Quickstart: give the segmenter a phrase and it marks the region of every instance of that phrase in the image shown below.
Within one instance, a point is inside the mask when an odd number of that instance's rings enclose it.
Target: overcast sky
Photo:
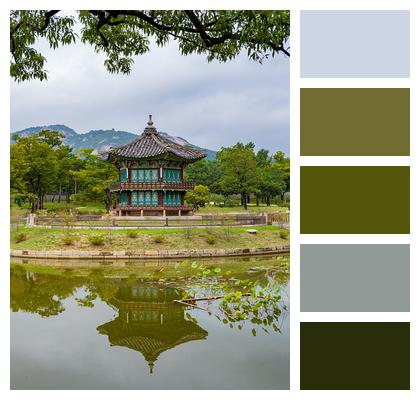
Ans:
[[[34,81],[11,84],[11,132],[33,126],[56,124],[65,124],[80,133],[98,129],[110,129],[123,130],[139,134],[143,131],[147,121],[147,115],[151,113],[157,129],[184,138],[194,144],[216,150],[223,146],[230,146],[239,141],[246,142],[253,141],[257,148],[266,147],[272,152],[281,150],[289,154],[289,60],[282,55],[266,60],[262,65],[248,60],[245,55],[226,63],[208,62],[203,55],[181,56],[175,43],[163,48],[152,47],[151,51],[145,55],[137,57],[131,74],[127,76],[120,74],[109,74],[103,65],[104,56],[96,54],[90,47],[78,43],[52,51],[44,46],[40,46],[48,61],[49,80],[44,82]]]

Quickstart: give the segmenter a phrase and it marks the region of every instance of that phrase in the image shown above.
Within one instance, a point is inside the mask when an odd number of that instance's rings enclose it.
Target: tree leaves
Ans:
[[[249,59],[261,63],[267,58],[280,53],[289,56],[287,45],[290,32],[290,16],[289,11],[276,10],[272,11],[260,10],[221,10],[217,11],[201,10],[83,10],[77,12],[77,16],[65,14],[56,10],[47,11],[41,10],[12,10],[10,14],[10,37],[11,57],[10,74],[17,81],[36,79],[43,80],[47,78],[44,56],[32,46],[41,38],[45,38],[53,49],[76,42],[78,35],[75,29],[76,21],[81,25],[81,41],[93,47],[95,52],[105,54],[106,58],[104,64],[107,70],[112,73],[130,73],[134,61],[133,57],[148,52],[151,38],[160,46],[166,46],[170,39],[175,40],[182,55],[188,55],[193,53],[206,55],[208,61],[216,60],[222,62],[234,59],[242,51],[246,52]]]

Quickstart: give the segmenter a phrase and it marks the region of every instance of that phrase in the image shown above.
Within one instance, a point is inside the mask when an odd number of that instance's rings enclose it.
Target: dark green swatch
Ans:
[[[300,327],[300,386],[302,390],[408,390],[410,386],[410,326],[408,322],[303,322]]]
[[[300,226],[302,234],[410,234],[410,168],[405,166],[302,166],[300,172]]]
[[[301,90],[301,127],[301,156],[410,156],[410,90],[405,88],[306,88]]]

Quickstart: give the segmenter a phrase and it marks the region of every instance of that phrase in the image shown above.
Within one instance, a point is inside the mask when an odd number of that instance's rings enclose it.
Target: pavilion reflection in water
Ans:
[[[174,288],[139,284],[132,286],[124,286],[119,288],[115,297],[108,302],[118,309],[118,317],[111,321],[96,328],[100,333],[108,336],[111,346],[122,346],[142,353],[150,368],[150,373],[154,372],[153,367],[160,354],[183,343],[195,340],[205,339],[209,333],[193,322],[185,319],[184,307],[174,304],[172,300],[179,299],[182,295]]]

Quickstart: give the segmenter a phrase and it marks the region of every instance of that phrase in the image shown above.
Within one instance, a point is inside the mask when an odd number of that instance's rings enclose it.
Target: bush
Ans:
[[[215,205],[222,204],[225,200],[225,196],[224,196],[220,194],[215,193],[211,193],[209,197],[209,202],[213,202]]]
[[[135,230],[129,230],[127,233],[127,237],[134,239],[138,237],[138,232]]]
[[[15,243],[19,243],[24,241],[27,240],[28,237],[26,233],[22,232],[18,233],[14,236],[14,239]]]
[[[211,245],[215,244],[216,240],[217,239],[213,236],[209,235],[210,236],[207,236],[205,240],[206,240],[207,244]]]
[[[281,233],[280,231],[280,236],[281,238],[286,240],[289,239],[289,233],[284,231],[282,231]]]
[[[69,246],[73,244],[76,240],[76,237],[71,235],[64,235],[61,239],[63,244]]]
[[[93,245],[97,246],[105,244],[104,243],[104,237],[101,235],[94,235],[89,237],[89,242]]]
[[[153,239],[155,243],[163,243],[164,241],[164,236],[162,235],[157,235],[156,237],[155,235]]]
[[[240,202],[238,200],[230,199],[226,199],[226,200],[224,204],[225,207],[234,207],[240,205]]]

